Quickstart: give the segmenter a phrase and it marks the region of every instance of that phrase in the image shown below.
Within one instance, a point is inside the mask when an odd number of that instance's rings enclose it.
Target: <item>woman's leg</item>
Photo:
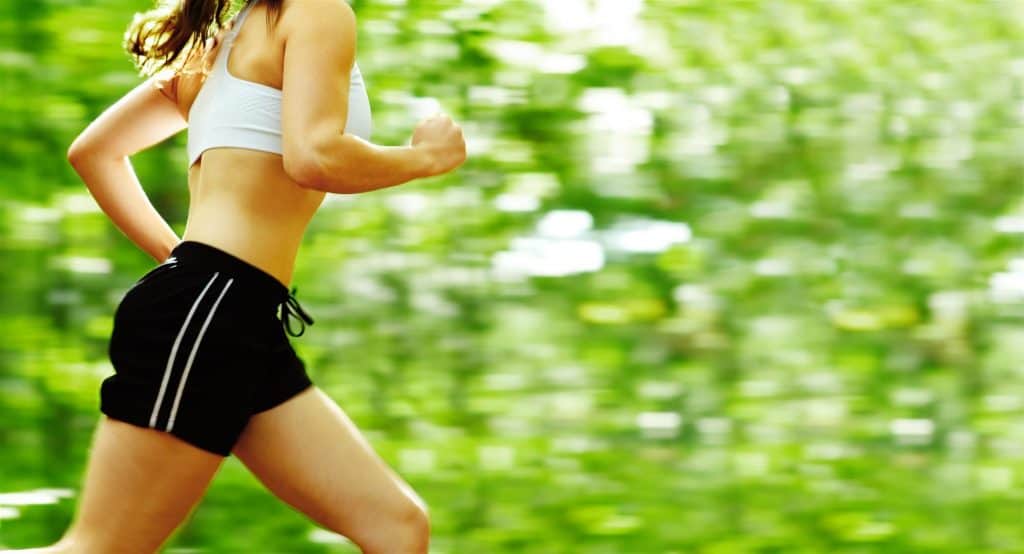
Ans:
[[[253,415],[232,451],[271,492],[321,525],[352,540],[366,553],[409,554],[427,553],[429,526],[426,506],[407,484],[378,456],[351,420],[337,404],[315,384],[287,401],[271,409]]]
[[[101,414],[90,451],[90,456],[74,519],[60,542],[44,552],[72,552],[77,554],[154,553],[161,546],[195,506],[223,461],[223,457],[193,446],[166,432],[137,426]]]

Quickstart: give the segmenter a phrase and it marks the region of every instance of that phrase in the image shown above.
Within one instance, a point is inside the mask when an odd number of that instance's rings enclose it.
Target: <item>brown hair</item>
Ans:
[[[209,39],[214,38],[224,26],[227,13],[232,4],[232,0],[158,0],[157,6],[144,13],[136,13],[125,34],[124,46],[136,67],[143,75],[150,76],[165,68],[172,68],[176,72],[191,72],[186,66],[201,54]],[[244,0],[243,5],[256,2],[266,3],[268,10],[268,31],[277,22],[283,0]]]

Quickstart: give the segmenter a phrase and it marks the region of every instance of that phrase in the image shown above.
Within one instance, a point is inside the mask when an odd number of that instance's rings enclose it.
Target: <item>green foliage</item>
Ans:
[[[414,486],[431,507],[434,553],[726,553],[1005,552],[1024,550],[1020,516],[1024,398],[1024,53],[1022,4],[1010,2],[592,1],[359,1],[359,61],[373,104],[376,143],[402,144],[431,98],[466,127],[471,159],[453,175],[324,203],[305,238],[294,277],[317,324],[293,342],[317,383],[351,415],[385,459]],[[6,187],[0,218],[0,288],[0,491],[79,487],[98,404],[112,314],[124,291],[151,264],[99,211],[63,158],[72,138],[138,80],[118,44],[137,1],[41,1],[0,3],[0,176]],[[169,549],[233,552],[354,552],[272,497],[232,458]],[[152,200],[180,234],[187,211],[184,133],[131,160]],[[0,546],[38,546],[57,539],[70,519],[74,497],[7,512],[0,494]]]

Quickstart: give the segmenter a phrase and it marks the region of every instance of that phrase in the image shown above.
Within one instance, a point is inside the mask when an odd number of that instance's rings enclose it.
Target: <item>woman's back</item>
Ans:
[[[286,284],[290,284],[295,257],[306,227],[323,200],[325,192],[301,186],[285,172],[280,151],[280,93],[283,81],[284,49],[283,25],[289,16],[290,2],[284,2],[278,24],[272,30],[262,24],[267,16],[266,7],[259,3],[247,5],[235,20],[212,41],[201,61],[206,71],[183,75],[177,87],[178,108],[190,123],[188,183],[190,202],[185,238],[217,245],[238,255],[269,272]],[[354,68],[349,99],[349,119],[359,123],[347,131],[369,138],[369,105],[358,68]],[[249,110],[236,109],[230,114],[226,108],[232,103],[249,104]],[[263,133],[254,135],[252,128],[259,128]]]

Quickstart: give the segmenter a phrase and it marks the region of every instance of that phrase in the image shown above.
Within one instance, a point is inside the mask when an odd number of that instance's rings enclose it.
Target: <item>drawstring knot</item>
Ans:
[[[295,296],[297,292],[297,287],[293,286],[286,300],[281,305],[282,312],[281,319],[283,326],[288,334],[295,337],[301,336],[304,332],[307,323],[311,325],[315,322],[303,309]],[[301,330],[296,334],[291,328],[289,317],[298,315],[302,324]]]

